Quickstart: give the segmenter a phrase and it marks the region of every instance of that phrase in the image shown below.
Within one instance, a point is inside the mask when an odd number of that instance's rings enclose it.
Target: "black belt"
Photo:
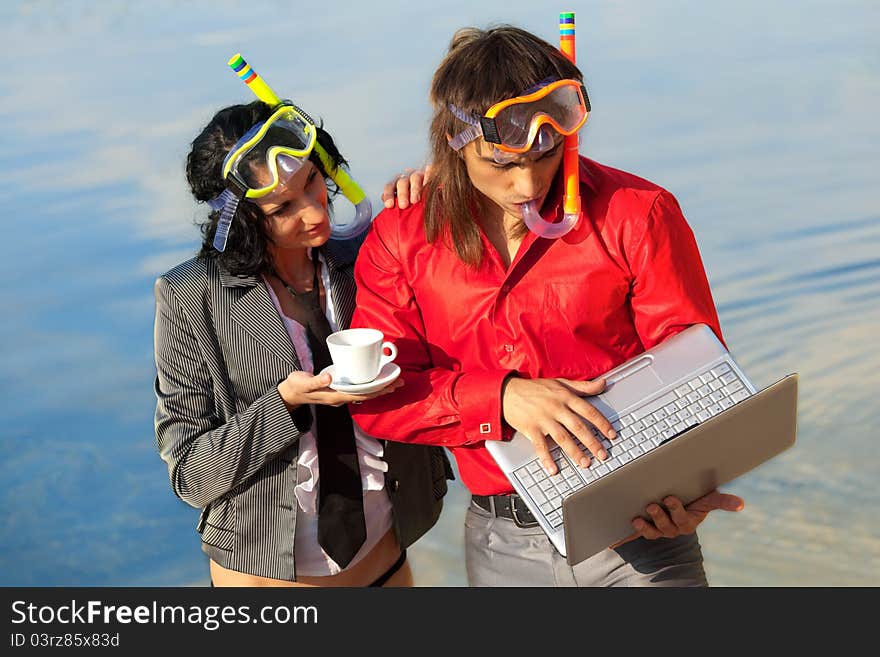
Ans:
[[[482,509],[499,517],[513,520],[516,525],[523,528],[535,527],[539,524],[520,496],[515,493],[505,495],[496,495],[490,496],[472,495],[472,501]]]

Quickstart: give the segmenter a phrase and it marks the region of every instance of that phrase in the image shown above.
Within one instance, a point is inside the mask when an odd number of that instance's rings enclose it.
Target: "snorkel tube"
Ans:
[[[562,237],[576,227],[581,214],[581,201],[579,185],[579,162],[578,158],[579,144],[579,135],[576,133],[564,138],[563,170],[564,180],[563,217],[561,221],[556,223],[546,221],[541,217],[538,206],[534,201],[524,205],[522,209],[523,220],[529,229],[538,236],[550,239]],[[574,12],[562,12],[559,19],[560,41],[560,51],[574,64],[576,59],[575,52],[575,25]]]
[[[328,174],[343,194],[355,207],[354,219],[344,224],[335,221],[331,214],[331,239],[340,240],[349,239],[361,234],[369,227],[372,217],[372,207],[369,199],[360,187],[342,167],[336,167],[326,150],[316,141],[314,149]],[[257,97],[261,101],[272,107],[279,105],[282,101],[239,53],[229,60],[228,65]]]

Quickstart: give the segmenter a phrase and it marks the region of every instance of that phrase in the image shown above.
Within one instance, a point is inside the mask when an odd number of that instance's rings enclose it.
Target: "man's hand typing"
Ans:
[[[502,418],[512,427],[527,437],[532,443],[543,467],[550,474],[556,474],[557,468],[551,456],[545,435],[560,446],[573,462],[583,467],[589,467],[591,460],[588,454],[582,451],[580,444],[584,445],[595,457],[605,461],[607,453],[584,419],[610,440],[617,436],[610,423],[596,408],[582,397],[601,393],[605,387],[605,380],[577,381],[562,378],[550,379],[526,379],[513,376],[506,380],[502,392]]]

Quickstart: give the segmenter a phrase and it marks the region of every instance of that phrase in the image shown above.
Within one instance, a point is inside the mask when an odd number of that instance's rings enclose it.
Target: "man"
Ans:
[[[706,586],[696,527],[712,509],[740,510],[742,499],[715,491],[686,507],[671,496],[647,507],[651,522],[635,518],[633,537],[570,568],[538,526],[515,521],[510,508],[525,508],[485,447],[485,441],[509,439],[517,429],[529,438],[547,471],[555,472],[545,435],[584,467],[591,462],[578,443],[602,461],[607,455],[582,418],[613,440],[614,428],[582,397],[602,392],[605,381],[591,379],[697,322],[707,324],[721,337],[718,319],[694,238],[673,195],[650,182],[583,158],[578,162],[583,213],[572,231],[556,219],[562,200],[563,134],[576,133],[589,113],[580,71],[550,44],[515,27],[486,30],[466,29],[456,33],[432,83],[432,173],[424,191],[425,202],[383,211],[375,221],[356,262],[357,308],[352,325],[379,328],[398,348],[405,386],[394,395],[352,406],[353,418],[370,434],[395,441],[446,446],[456,457],[462,480],[473,495],[465,523],[466,565],[471,585],[604,586]]]

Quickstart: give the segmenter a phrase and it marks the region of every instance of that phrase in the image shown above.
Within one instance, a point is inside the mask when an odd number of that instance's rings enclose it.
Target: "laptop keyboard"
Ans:
[[[521,484],[553,529],[562,526],[562,503],[564,498],[678,435],[749,397],[751,393],[728,363],[723,363],[700,374],[666,394],[611,422],[619,437],[612,442],[593,429],[609,456],[605,461],[595,460],[584,445],[580,448],[592,458],[591,465],[588,469],[573,466],[560,447],[556,446],[550,450],[559,472],[552,476],[547,475],[537,458],[514,471],[513,475]]]

